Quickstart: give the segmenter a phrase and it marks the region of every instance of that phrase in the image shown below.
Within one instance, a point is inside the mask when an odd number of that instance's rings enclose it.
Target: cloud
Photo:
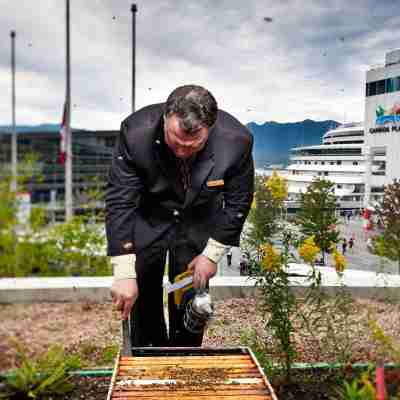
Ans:
[[[369,65],[383,62],[385,51],[396,46],[395,33],[400,27],[396,1],[338,0],[331,2],[312,0],[274,0],[269,2],[228,0],[138,0],[137,27],[136,106],[141,107],[151,103],[164,101],[170,91],[180,84],[193,82],[204,85],[214,93],[221,107],[234,114],[245,123],[253,120],[260,123],[267,120],[294,121],[309,118],[322,120],[331,119],[363,120],[365,71]],[[72,122],[74,126],[91,129],[115,129],[131,109],[131,0],[71,0],[71,54]],[[19,123],[59,122],[65,93],[65,5],[64,1],[42,0],[33,4],[30,0],[0,0],[0,88],[3,98],[0,108],[0,125],[10,123],[10,50],[9,31],[14,28],[17,32],[17,115]]]

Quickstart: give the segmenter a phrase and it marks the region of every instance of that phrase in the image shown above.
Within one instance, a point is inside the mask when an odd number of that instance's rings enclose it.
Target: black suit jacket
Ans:
[[[163,104],[156,104],[144,108],[134,113],[122,122],[120,134],[114,152],[106,193],[106,227],[108,243],[108,256],[114,256],[138,252],[149,246],[164,234],[174,224],[182,224],[188,239],[201,252],[210,237],[227,245],[238,245],[241,231],[252,202],[254,187],[254,168],[252,156],[253,139],[248,129],[228,113],[219,109],[216,123],[210,130],[208,141],[203,149],[197,155],[192,165],[190,186],[184,194],[179,174],[170,151],[164,141],[163,122]]]

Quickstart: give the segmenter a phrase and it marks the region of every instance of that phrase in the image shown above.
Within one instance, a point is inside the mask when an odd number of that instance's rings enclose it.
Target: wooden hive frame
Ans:
[[[160,348],[149,347],[145,348],[133,348],[132,353],[129,357],[118,355],[108,394],[107,400],[148,400],[152,399],[189,400],[277,400],[271,385],[251,350],[247,347],[229,348]]]

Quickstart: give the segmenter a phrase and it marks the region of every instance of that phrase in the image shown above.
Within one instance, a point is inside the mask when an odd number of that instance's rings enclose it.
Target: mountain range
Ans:
[[[289,158],[290,148],[295,147],[321,144],[323,135],[330,129],[336,128],[340,123],[332,120],[316,121],[308,119],[303,121],[291,123],[280,123],[272,121],[259,125],[254,122],[247,123],[247,126],[254,136],[254,141],[253,154],[256,166],[260,168],[270,164],[286,164]]]
[[[334,120],[318,121],[307,119],[303,121],[291,123],[280,123],[273,121],[266,122],[260,125],[254,122],[247,123],[247,126],[254,136],[254,141],[253,154],[255,161],[256,167],[261,168],[271,164],[286,164],[288,160],[291,147],[306,146],[320,144],[323,136],[328,130],[336,127],[340,124]],[[43,124],[34,126],[17,126],[17,132],[22,133],[31,132],[29,133],[51,132],[58,134],[60,130],[60,124]],[[11,126],[0,126],[0,133],[11,132]]]

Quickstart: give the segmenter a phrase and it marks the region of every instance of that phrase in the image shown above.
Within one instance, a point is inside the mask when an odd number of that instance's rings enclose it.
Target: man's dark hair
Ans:
[[[188,133],[196,132],[201,126],[211,127],[216,122],[218,109],[217,103],[213,95],[203,87],[195,85],[185,85],[175,89],[169,96],[165,105],[165,110],[164,114],[165,118],[175,115],[179,118],[181,128]]]

